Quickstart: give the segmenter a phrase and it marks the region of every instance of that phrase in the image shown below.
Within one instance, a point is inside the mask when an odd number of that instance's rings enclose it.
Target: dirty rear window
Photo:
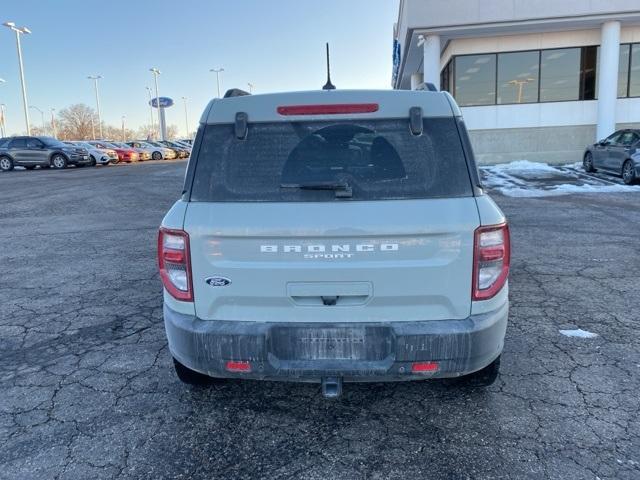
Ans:
[[[191,201],[214,202],[285,202],[416,199],[472,196],[472,188],[459,135],[453,118],[429,118],[424,120],[423,134],[416,136],[411,133],[408,119],[362,121],[249,123],[247,138],[243,140],[236,139],[233,124],[205,125],[191,191]],[[349,195],[338,195],[335,188],[315,189],[319,185],[349,188]],[[311,188],[296,188],[304,185]]]

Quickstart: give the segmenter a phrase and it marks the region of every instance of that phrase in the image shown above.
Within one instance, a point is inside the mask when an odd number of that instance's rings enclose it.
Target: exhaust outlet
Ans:
[[[325,398],[332,399],[336,399],[342,395],[342,377],[322,377],[322,394]]]

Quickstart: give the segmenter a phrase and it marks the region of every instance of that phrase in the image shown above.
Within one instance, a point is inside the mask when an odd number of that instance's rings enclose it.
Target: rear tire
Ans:
[[[626,160],[623,166],[622,173],[623,182],[627,185],[631,185],[637,182],[635,171],[635,166],[631,160]]]
[[[589,173],[592,173],[596,171],[593,164],[593,157],[592,153],[588,152],[584,155],[583,162],[583,166],[585,171]]]
[[[478,371],[460,378],[459,380],[466,386],[471,387],[487,387],[492,385],[498,377],[500,368],[501,354],[490,364]]]
[[[178,377],[183,383],[191,385],[197,385],[202,386],[211,384],[215,382],[215,380],[219,380],[192,370],[184,365],[174,358],[173,359],[174,367]]]

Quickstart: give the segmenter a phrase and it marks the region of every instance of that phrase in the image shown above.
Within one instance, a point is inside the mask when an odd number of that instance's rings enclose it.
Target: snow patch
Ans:
[[[568,337],[587,338],[593,338],[598,337],[598,334],[587,331],[580,329],[575,329],[571,330],[559,330],[560,333]]]
[[[522,172],[533,171],[538,172],[542,171],[553,172],[559,172],[558,169],[548,164],[539,162],[533,162],[526,160],[517,160],[509,163],[499,164],[490,167],[486,167],[487,170],[508,171],[515,171]]]
[[[488,188],[510,197],[542,197],[583,193],[617,193],[640,192],[640,186],[630,186],[622,184],[619,178],[602,174],[589,174],[584,171],[581,162],[564,165],[557,165],[553,166],[542,162],[533,162],[526,160],[518,160],[509,163],[480,167],[484,175],[483,183]]]

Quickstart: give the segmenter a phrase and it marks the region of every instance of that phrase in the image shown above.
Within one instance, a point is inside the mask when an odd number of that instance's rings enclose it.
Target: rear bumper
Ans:
[[[216,377],[319,382],[325,376],[341,377],[345,381],[395,381],[455,377],[471,373],[487,366],[502,352],[508,317],[508,301],[499,308],[486,314],[474,315],[462,320],[371,323],[273,323],[203,320],[176,312],[164,305],[164,320],[170,351],[177,360],[193,370]],[[251,362],[251,372],[231,373],[226,370],[226,363],[231,360]],[[438,362],[438,371],[416,374],[411,371],[412,362]]]

